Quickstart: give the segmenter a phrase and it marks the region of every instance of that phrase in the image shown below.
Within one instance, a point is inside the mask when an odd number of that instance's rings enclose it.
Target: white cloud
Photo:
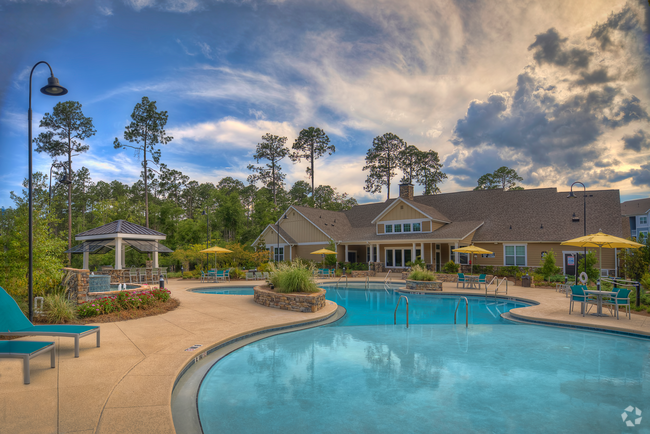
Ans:
[[[212,50],[210,46],[206,43],[202,42],[198,42],[197,44],[200,48],[202,53],[206,58],[211,59],[212,59],[212,53],[211,55]]]
[[[276,122],[260,119],[248,121],[237,119],[233,117],[228,117],[217,121],[180,126],[168,129],[168,134],[174,137],[174,141],[181,145],[174,148],[183,152],[195,152],[195,144],[200,142],[202,150],[229,150],[233,147],[246,150],[253,150],[264,134],[269,133],[280,136],[287,136],[291,144],[297,135],[296,129],[290,124],[286,122]]]
[[[155,6],[156,2],[155,0],[123,0],[125,4],[131,7],[136,11],[141,11],[142,9]]]
[[[113,13],[112,9],[108,6],[99,5],[98,8],[99,13],[105,16],[112,16],[113,14]]]

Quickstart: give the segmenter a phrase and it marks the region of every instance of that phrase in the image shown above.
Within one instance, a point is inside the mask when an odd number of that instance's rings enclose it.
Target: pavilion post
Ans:
[[[89,268],[89,253],[88,251],[84,251],[83,254],[83,263],[82,268],[88,270]]]
[[[118,238],[115,239],[115,269],[122,269],[122,239],[118,237]]]
[[[154,268],[158,268],[159,267],[158,262],[158,253],[157,248],[156,250],[153,254],[153,266]],[[155,241],[156,245],[158,245],[158,240]]]

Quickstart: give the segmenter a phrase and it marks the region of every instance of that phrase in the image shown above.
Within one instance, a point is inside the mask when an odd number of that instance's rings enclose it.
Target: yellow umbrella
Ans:
[[[200,251],[200,253],[215,253],[215,269],[216,267],[216,254],[223,253],[232,253],[232,251],[221,247],[215,246],[210,248],[206,249]],[[209,267],[209,264],[206,266]]]
[[[323,248],[316,251],[309,253],[312,254],[320,254],[322,255],[323,267],[324,265],[324,256],[327,254],[336,254],[338,253],[331,250]]]
[[[469,245],[471,246],[468,246],[456,249],[452,249],[452,251],[456,252],[472,254],[492,254],[493,252],[487,250],[473,245]],[[471,261],[471,269],[470,274],[472,273],[473,269],[473,261]]]
[[[324,254],[322,255],[329,254],[337,254],[337,252],[329,250],[330,249],[322,249],[309,253],[312,254]]]
[[[600,230],[597,234],[592,234],[562,242],[561,245],[566,245],[586,248],[587,247],[599,247],[599,277],[602,269],[602,248],[637,248],[644,247],[644,245],[636,242],[610,235],[603,233]]]

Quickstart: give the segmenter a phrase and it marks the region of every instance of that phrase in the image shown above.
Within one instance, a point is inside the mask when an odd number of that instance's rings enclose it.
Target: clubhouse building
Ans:
[[[431,269],[440,270],[448,260],[462,265],[505,266],[538,267],[544,255],[553,249],[559,267],[567,274],[573,274],[577,254],[582,253],[581,248],[559,245],[564,241],[583,235],[583,194],[579,191],[577,200],[568,198],[568,191],[558,192],[556,188],[548,188],[512,191],[494,190],[471,191],[414,197],[414,187],[409,184],[401,184],[399,197],[382,202],[358,205],[347,211],[336,212],[300,206],[290,206],[276,224],[268,225],[252,245],[267,248],[276,260],[305,259],[319,261],[322,256],[309,253],[327,247],[332,241],[336,247],[338,261],[367,263],[376,270],[403,269],[408,262],[421,258]],[[620,237],[624,236],[619,190],[587,190],[586,211],[587,234],[601,231]],[[617,274],[616,249],[602,249],[603,273]],[[494,253],[470,256],[451,250],[471,243]]]

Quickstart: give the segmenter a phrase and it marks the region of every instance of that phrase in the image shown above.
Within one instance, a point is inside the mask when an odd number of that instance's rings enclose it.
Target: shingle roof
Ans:
[[[76,237],[103,235],[113,234],[117,233],[137,235],[166,236],[165,234],[139,225],[123,220],[117,220],[99,227],[77,234]]]
[[[297,206],[293,207],[336,241],[357,241],[427,239],[447,239],[464,237],[480,225],[473,238],[473,242],[490,241],[562,241],[583,235],[583,199],[567,199],[568,192],[558,192],[556,187],[514,191],[491,190],[450,193],[427,196],[415,196],[413,202],[415,206],[430,215],[435,212],[440,220],[452,222],[431,233],[376,235],[375,225],[370,223],[396,199],[391,199],[384,202],[358,205],[347,211],[339,212]],[[587,233],[603,232],[616,236],[623,236],[620,209],[620,196],[618,190],[587,190]]]
[[[624,216],[632,216],[636,215],[647,214],[650,209],[650,198],[640,199],[632,200],[621,203],[621,214]]]
[[[286,242],[290,244],[294,245],[298,244],[295,239],[294,239],[287,233],[285,229],[280,226],[279,231],[277,225],[273,224],[268,226],[277,234],[279,232],[280,236],[285,239]]]

